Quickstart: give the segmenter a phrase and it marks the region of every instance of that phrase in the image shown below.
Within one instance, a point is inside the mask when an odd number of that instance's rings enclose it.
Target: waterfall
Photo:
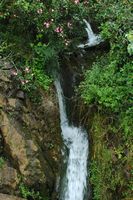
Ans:
[[[63,92],[59,80],[55,80],[55,85],[57,92],[59,104],[60,116],[62,134],[63,140],[69,151],[69,156],[68,156],[66,172],[65,182],[63,190],[63,194],[61,194],[61,196],[60,200],[84,200],[85,195],[87,187],[87,167],[88,147],[88,143],[87,134],[85,130],[84,130],[80,127],[69,126],[69,122],[67,117],[65,105],[65,101],[63,96]]]
[[[93,31],[90,24],[84,19],[83,21],[85,22],[86,26],[85,30],[87,31],[88,39],[87,43],[78,45],[79,48],[92,47],[97,45],[101,43],[102,41],[103,43],[103,40],[100,35],[96,35]]]

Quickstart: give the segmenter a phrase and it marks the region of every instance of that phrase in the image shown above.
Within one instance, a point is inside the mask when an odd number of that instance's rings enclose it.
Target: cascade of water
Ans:
[[[101,43],[102,41],[103,43],[103,40],[100,35],[96,35],[93,31],[89,23],[84,19],[83,21],[85,22],[86,26],[85,30],[87,31],[88,36],[88,40],[86,44],[81,44],[77,46],[80,48],[82,48],[95,46]]]
[[[68,125],[68,121],[66,113],[65,102],[64,103],[63,92],[61,86],[61,85],[58,79],[55,80],[55,85],[57,92],[59,103],[60,118],[61,122],[61,127],[65,125],[69,126]]]
[[[66,175],[65,180],[66,180],[65,187],[63,190],[63,193],[60,200],[83,200],[85,195],[85,193],[87,186],[87,167],[88,147],[88,142],[87,135],[86,131],[76,127],[68,125],[68,120],[66,112],[65,106],[62,89],[59,80],[55,80],[55,84],[58,96],[60,113],[62,136],[65,143],[69,150],[69,155],[67,165]]]

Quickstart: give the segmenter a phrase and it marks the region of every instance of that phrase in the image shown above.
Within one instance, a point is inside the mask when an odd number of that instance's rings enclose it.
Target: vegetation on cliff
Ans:
[[[85,80],[80,84],[81,95],[85,103],[97,106],[97,113],[94,117],[91,130],[93,135],[92,154],[91,171],[90,178],[94,191],[94,195],[93,199],[99,200],[106,199],[104,200],[115,199],[132,199],[132,194],[133,186],[132,177],[133,173],[132,168],[132,159],[131,157],[133,149],[131,141],[133,138],[133,126],[132,121],[133,117],[132,100],[132,78],[133,62],[131,58],[133,51],[133,33],[131,29],[131,20],[132,16],[131,11],[131,1],[110,1],[98,1],[92,4],[90,9],[93,10],[92,17],[100,24],[101,34],[105,40],[107,40],[110,45],[109,51],[98,57],[85,73]]]

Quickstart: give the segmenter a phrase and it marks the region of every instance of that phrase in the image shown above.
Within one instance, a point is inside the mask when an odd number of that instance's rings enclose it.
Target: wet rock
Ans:
[[[0,170],[0,191],[5,193],[14,192],[12,191],[16,190],[17,186],[19,182],[18,175],[16,169],[13,168],[9,166],[8,165],[6,162],[5,160],[5,162],[1,169]]]
[[[0,200],[25,200],[25,199],[15,196],[4,194],[0,193]]]

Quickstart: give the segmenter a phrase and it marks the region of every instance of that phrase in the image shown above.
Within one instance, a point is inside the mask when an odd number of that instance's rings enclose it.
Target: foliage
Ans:
[[[23,90],[28,91],[32,90],[33,89],[34,89],[33,81],[34,77],[34,75],[32,71],[28,65],[26,66],[21,65],[17,66],[16,67],[15,63],[11,71],[11,74],[14,80],[17,81],[17,82]]]
[[[46,76],[46,71],[50,71],[54,67],[57,65],[58,68],[59,55],[66,51],[70,48],[73,49],[73,44],[77,43],[81,36],[81,32],[79,32],[79,28],[82,27],[82,19],[88,15],[87,1],[67,0],[62,1],[62,0],[55,1],[55,0],[44,1],[42,0],[37,1],[29,0],[15,0],[17,1],[9,0],[5,1],[1,1],[0,6],[0,22],[1,26],[0,33],[0,45],[1,43],[0,54],[3,56],[11,54],[15,62],[21,61],[21,65],[27,63],[32,69],[34,74],[36,78],[36,83],[42,86],[47,89],[51,81],[47,75]],[[26,87],[30,87],[27,83]]]
[[[124,126],[124,130],[129,130],[129,128],[131,133],[131,127],[128,126],[130,124],[130,118],[127,117],[132,115],[129,108],[131,104],[132,100],[132,77],[131,75],[132,71],[133,63],[130,56],[132,52],[132,41],[131,20],[130,22],[131,16],[131,1],[117,1],[117,3],[111,0],[107,2],[104,0],[104,1],[98,1],[98,3],[93,3],[92,6],[97,12],[95,19],[102,22],[101,27],[101,33],[104,38],[107,39],[110,44],[110,51],[106,53],[102,56],[97,58],[89,70],[88,69],[85,75],[85,79],[80,86],[81,90],[81,94],[85,102],[89,104],[97,103],[98,106],[100,104],[105,110],[105,108],[112,112],[119,113],[119,119],[120,127]],[[105,8],[105,2],[106,2],[106,11]],[[129,122],[127,123],[128,118]],[[127,127],[125,127],[126,123]]]
[[[33,72],[35,75],[36,80],[39,84],[41,86],[45,89],[48,89],[49,84],[51,83],[51,79],[48,77],[44,71],[44,62],[45,64],[47,63],[51,64],[51,63],[54,59],[54,57],[56,62],[56,55],[55,50],[40,42],[38,44],[34,46],[34,48],[35,56],[34,56],[32,64],[31,63],[33,70]],[[53,57],[52,61],[51,62],[51,57]]]
[[[21,183],[19,186],[19,189],[21,194],[23,198],[28,199],[29,197],[33,199],[34,200],[47,200],[47,198],[43,198],[40,194],[39,192],[35,192],[32,188],[31,191],[25,184]]]
[[[117,124],[114,123],[113,120],[108,122],[109,114],[103,115],[100,111],[100,113],[95,114],[92,124],[91,129],[93,136],[92,153],[92,157],[90,167],[90,181],[92,185],[94,194],[93,199],[96,200],[110,200],[114,199],[115,200],[128,198],[132,198],[132,178],[131,180],[132,174],[132,158],[131,156],[133,149],[131,142],[125,143],[123,139],[120,136],[119,130],[117,128]]]
[[[133,63],[131,59],[133,42],[132,37],[132,21],[131,23],[132,14],[131,10],[132,8],[131,1],[119,0],[117,2],[112,0],[103,0],[95,1],[91,0],[89,11],[92,17],[97,23],[101,24],[100,26],[101,34],[105,41],[109,43],[110,49],[101,56],[97,57],[89,68],[85,72],[85,77],[83,81],[80,85],[80,89],[79,90],[84,102],[89,105],[90,104],[97,106],[100,113],[106,113],[106,117],[111,115],[113,119],[113,124],[104,124],[103,128],[101,120],[97,125],[97,117],[92,125],[93,142],[94,154],[92,158],[92,162],[90,168],[91,171],[90,178],[94,193],[93,200],[101,200],[132,198],[131,191],[131,167],[132,157],[131,159],[132,146],[131,142],[133,138],[133,125],[132,121],[133,115],[133,111],[131,107],[132,103],[132,75]],[[106,160],[106,157],[110,158],[108,154],[112,154],[110,160]],[[129,155],[125,155],[126,150]],[[102,126],[102,130],[98,128]],[[115,138],[113,141],[109,139]],[[110,125],[112,129],[109,129]]]
[[[85,101],[89,103],[96,101],[106,107],[111,109],[116,112],[120,110],[120,109],[124,109],[127,105],[131,103],[132,85],[132,79],[131,75],[132,67],[132,62],[126,63],[123,67],[118,70],[118,65],[116,61],[112,62],[108,62],[108,58],[103,57],[101,60],[94,64],[94,65],[92,69],[88,70],[85,79],[84,83],[83,83],[81,88],[85,89],[84,90],[82,95]]]

